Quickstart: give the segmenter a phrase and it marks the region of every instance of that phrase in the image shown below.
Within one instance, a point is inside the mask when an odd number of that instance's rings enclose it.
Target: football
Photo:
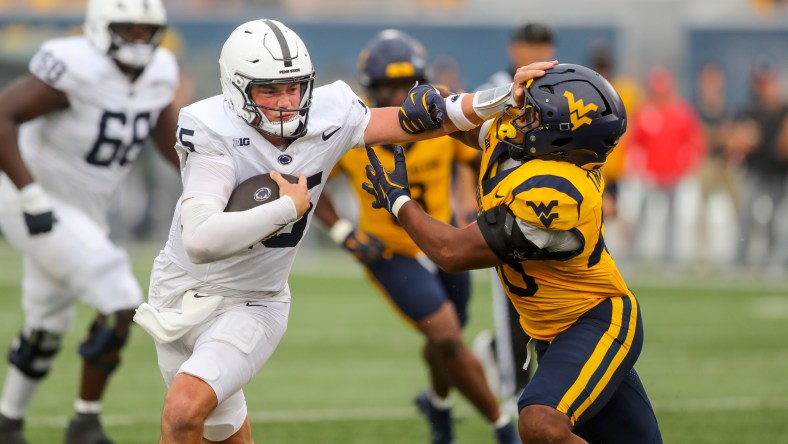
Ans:
[[[279,187],[267,172],[266,173],[251,177],[242,182],[232,192],[224,212],[243,211],[275,200],[279,198]],[[285,179],[292,183],[297,183],[297,177],[286,174],[281,174]]]

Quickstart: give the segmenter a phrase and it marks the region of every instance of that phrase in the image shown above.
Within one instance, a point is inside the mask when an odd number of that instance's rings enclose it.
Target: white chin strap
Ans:
[[[285,122],[270,122],[263,116],[263,122],[260,126],[260,129],[270,134],[281,137],[289,137],[295,134],[301,124],[300,114],[296,114],[293,118]]]
[[[124,65],[137,68],[143,68],[151,61],[155,48],[153,45],[146,43],[123,43],[114,51],[111,54],[117,61]]]

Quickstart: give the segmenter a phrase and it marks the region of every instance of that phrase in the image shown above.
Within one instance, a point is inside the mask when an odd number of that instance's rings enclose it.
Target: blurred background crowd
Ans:
[[[617,206],[608,209],[606,241],[611,252],[621,266],[655,266],[672,270],[743,270],[781,278],[788,262],[788,2],[783,0],[623,0],[527,2],[488,0],[165,0],[172,23],[164,43],[177,54],[183,70],[179,106],[220,93],[217,61],[222,42],[236,25],[258,16],[281,20],[299,33],[311,51],[319,86],[341,78],[356,88],[357,56],[363,45],[380,30],[393,27],[404,30],[426,44],[434,81],[457,89],[474,90],[492,74],[515,63],[513,45],[530,43],[521,26],[539,22],[542,41],[561,62],[586,64],[607,76],[625,99],[630,119],[628,133],[604,171],[618,193]],[[0,0],[0,86],[27,70],[28,60],[45,39],[80,32],[85,0]],[[116,200],[113,212],[113,237],[124,240],[163,240],[180,187],[179,178],[148,151]],[[308,248],[320,248],[325,242],[324,233],[313,229]]]

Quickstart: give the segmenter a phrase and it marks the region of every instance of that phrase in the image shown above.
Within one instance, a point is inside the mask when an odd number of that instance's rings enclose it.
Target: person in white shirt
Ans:
[[[100,425],[101,400],[109,377],[118,366],[120,352],[126,341],[134,310],[142,300],[142,293],[125,252],[108,238],[107,206],[112,195],[122,184],[148,138],[152,139],[165,158],[177,168],[178,158],[174,148],[177,113],[171,104],[178,84],[178,65],[172,53],[158,46],[168,22],[162,0],[91,0],[86,9],[85,35],[53,39],[45,42],[29,63],[30,74],[21,77],[0,92],[0,210],[0,229],[11,244],[25,255],[21,297],[26,320],[9,353],[9,365],[0,402],[0,443],[19,444],[27,442],[22,434],[23,418],[36,389],[49,370],[65,333],[72,327],[77,300],[97,310],[98,314],[78,352],[84,361],[79,396],[75,403],[76,414],[66,432],[66,444],[110,443]]]
[[[252,438],[243,389],[272,355],[287,326],[291,298],[287,277],[331,168],[350,148],[431,138],[481,124],[487,114],[485,106],[502,107],[497,101],[474,104],[474,94],[452,104],[453,116],[441,124],[448,111],[444,99],[428,86],[415,86],[402,108],[370,108],[341,81],[313,89],[315,73],[307,48],[297,34],[278,21],[262,19],[244,23],[234,30],[224,44],[219,61],[222,94],[187,106],[180,113],[176,148],[181,158],[183,191],[175,210],[168,241],[153,265],[148,302],[139,307],[134,320],[149,332],[156,342],[159,366],[168,388],[163,410],[161,444],[210,442],[251,443]],[[280,198],[245,211],[223,212],[231,193],[245,179],[268,172],[280,186]],[[522,68],[514,79],[520,85],[554,65],[547,62]],[[509,88],[508,98],[522,102],[523,88]],[[292,184],[282,178],[281,172],[299,177],[298,183]],[[408,133],[400,128],[399,121],[415,122]]]

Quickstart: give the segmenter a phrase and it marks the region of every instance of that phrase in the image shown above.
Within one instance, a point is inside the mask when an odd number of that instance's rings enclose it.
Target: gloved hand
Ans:
[[[361,262],[365,264],[370,265],[378,261],[384,254],[385,250],[385,246],[380,239],[361,230],[354,227],[352,223],[345,219],[340,219],[332,227],[329,234],[336,243],[341,245]]]
[[[411,200],[406,167],[404,151],[401,146],[395,146],[394,151],[395,169],[391,172],[387,172],[383,167],[379,159],[372,148],[368,147],[366,149],[370,164],[366,168],[366,175],[370,182],[363,182],[361,187],[376,199],[372,204],[372,208],[384,208],[396,217],[399,210],[407,201]]]
[[[47,233],[51,231],[55,222],[57,222],[52,210],[52,206],[48,196],[42,187],[37,183],[33,182],[23,187],[19,192],[21,205],[26,226],[30,235],[35,235]]]
[[[398,115],[401,128],[406,132],[410,134],[419,134],[427,130],[433,130],[441,127],[446,111],[446,104],[438,89],[430,85],[425,84],[415,86],[409,91],[406,99],[399,111]]]

